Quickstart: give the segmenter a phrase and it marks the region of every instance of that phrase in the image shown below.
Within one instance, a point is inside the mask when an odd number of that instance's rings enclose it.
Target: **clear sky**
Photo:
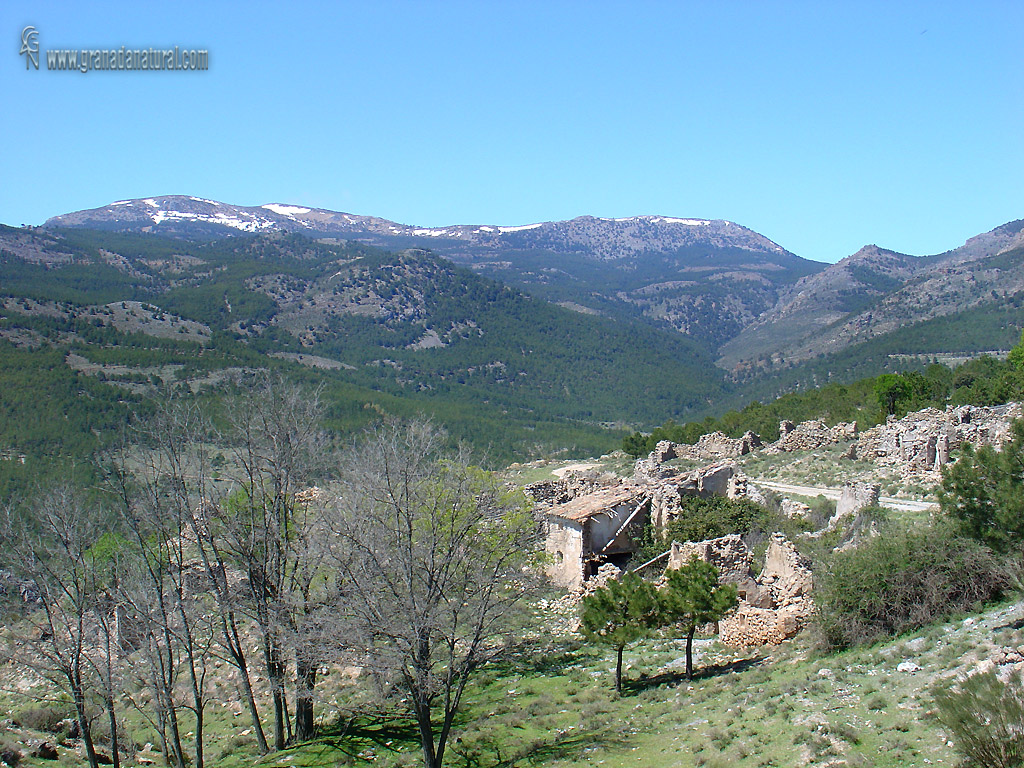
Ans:
[[[373,2],[67,2],[5,0],[0,12],[0,96],[3,108],[0,159],[0,223],[37,225],[52,215],[134,197],[182,193],[244,205],[283,202],[378,216],[423,227],[461,223],[513,225],[588,215],[615,217],[647,214],[728,219],[750,227],[803,257],[833,262],[869,243],[919,255],[944,251],[1005,222],[1024,217],[1024,1],[966,2],[644,2],[381,0]],[[19,51],[24,26],[36,26],[40,48],[201,47],[211,51],[206,73],[90,72],[29,71]]]

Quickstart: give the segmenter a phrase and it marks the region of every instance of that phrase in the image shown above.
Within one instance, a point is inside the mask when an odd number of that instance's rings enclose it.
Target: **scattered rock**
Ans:
[[[926,638],[918,637],[906,642],[906,648],[915,653],[920,653],[927,646],[928,642]]]
[[[897,671],[901,673],[913,673],[921,670],[921,667],[912,661],[904,661],[897,665]]]
[[[46,741],[42,741],[35,746],[30,753],[30,757],[46,760],[57,760],[59,756],[56,745]]]

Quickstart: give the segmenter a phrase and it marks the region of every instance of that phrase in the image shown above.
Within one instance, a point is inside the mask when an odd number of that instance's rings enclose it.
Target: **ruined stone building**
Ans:
[[[738,534],[700,542],[674,543],[667,568],[677,568],[694,558],[713,564],[718,568],[720,582],[736,585],[740,604],[717,624],[720,640],[725,644],[738,647],[777,644],[799,632],[807,623],[813,609],[811,594],[813,580],[809,563],[781,533],[774,533],[770,539],[761,573],[754,576],[751,553]]]
[[[859,433],[855,422],[840,423],[830,427],[820,420],[812,420],[795,424],[787,419],[780,422],[778,440],[765,446],[757,434],[749,432],[739,438],[730,438],[718,431],[704,435],[693,445],[660,441],[647,458],[637,463],[637,471],[652,476],[665,473],[660,465],[675,458],[714,461],[742,456],[759,450],[768,455],[817,449],[844,443],[850,444],[847,458],[858,458],[896,469],[905,475],[937,475],[941,468],[955,457],[955,451],[964,443],[1001,447],[1009,438],[1011,421],[1024,417],[1024,408],[1020,402],[997,406],[950,406],[943,410],[928,408],[908,414],[900,419],[890,416],[886,422]]]
[[[880,464],[895,467],[907,474],[936,473],[951,460],[953,453],[965,442],[978,447],[987,445],[999,448],[1009,439],[1011,421],[1024,415],[1020,402],[991,407],[971,406],[948,407],[944,410],[929,408],[908,414],[900,420],[890,416],[886,422],[863,432],[857,444],[857,456]]]
[[[605,563],[623,564],[636,549],[639,537],[649,522],[663,536],[668,525],[682,513],[682,500],[688,496],[755,497],[755,490],[730,462],[721,462],[687,472],[662,472],[645,460],[637,463],[638,472],[629,480],[587,473],[572,473],[559,480],[533,484],[524,489],[538,504],[537,512],[543,521],[546,551],[550,557],[549,576],[555,584],[571,590],[579,588]]]
[[[650,499],[634,486],[620,485],[579,496],[565,503],[550,507],[543,512],[546,531],[545,549],[549,557],[548,574],[554,584],[571,590],[578,588],[605,563],[623,564],[636,549],[635,540],[649,521]]]

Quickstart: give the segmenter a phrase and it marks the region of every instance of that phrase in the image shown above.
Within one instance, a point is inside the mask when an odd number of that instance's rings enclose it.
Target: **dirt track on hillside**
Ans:
[[[786,484],[769,481],[753,480],[756,485],[785,494],[794,494],[811,497],[821,495],[833,500],[839,500],[841,489],[833,488]],[[923,502],[884,496],[879,498],[879,503],[883,506],[902,511],[929,511],[938,508],[937,502]]]

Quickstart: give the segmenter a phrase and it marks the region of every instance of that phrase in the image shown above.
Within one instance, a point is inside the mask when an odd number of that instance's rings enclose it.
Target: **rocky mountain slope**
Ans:
[[[608,219],[590,217],[517,226],[461,225],[433,228],[415,227],[377,218],[284,204],[243,207],[193,197],[171,196],[120,201],[106,207],[59,216],[47,221],[47,228],[89,228],[127,233],[156,233],[193,241],[258,233],[300,233],[324,242],[355,241],[393,249],[424,248],[481,274],[573,311],[674,330],[692,339],[757,398],[798,386],[867,375],[904,364],[908,356],[968,355],[1009,348],[1024,323],[1024,222],[1012,222],[970,239],[962,247],[935,256],[915,257],[871,245],[830,267],[799,258],[765,237],[730,221],[649,216]]]
[[[952,318],[968,312],[998,311],[1014,301],[1018,305],[1024,288],[1024,220],[1012,222],[973,238],[959,248],[935,256],[911,257],[871,245],[814,275],[805,277],[783,293],[775,306],[721,347],[719,364],[728,368],[762,365],[780,357],[792,364],[821,355],[829,355],[917,324],[941,318]]]
[[[730,221],[658,216],[639,216],[614,219],[585,216],[568,221],[538,223],[519,226],[461,225],[433,228],[409,226],[379,218],[284,204],[243,207],[194,197],[169,196],[116,202],[104,207],[57,216],[47,221],[46,227],[78,227],[198,239],[259,232],[299,232],[311,237],[353,240],[391,249],[427,248],[475,271],[577,311],[621,318],[639,317],[686,334],[706,346],[717,347],[773,306],[782,290],[801,277],[820,271],[825,265],[799,258],[764,236]]]

